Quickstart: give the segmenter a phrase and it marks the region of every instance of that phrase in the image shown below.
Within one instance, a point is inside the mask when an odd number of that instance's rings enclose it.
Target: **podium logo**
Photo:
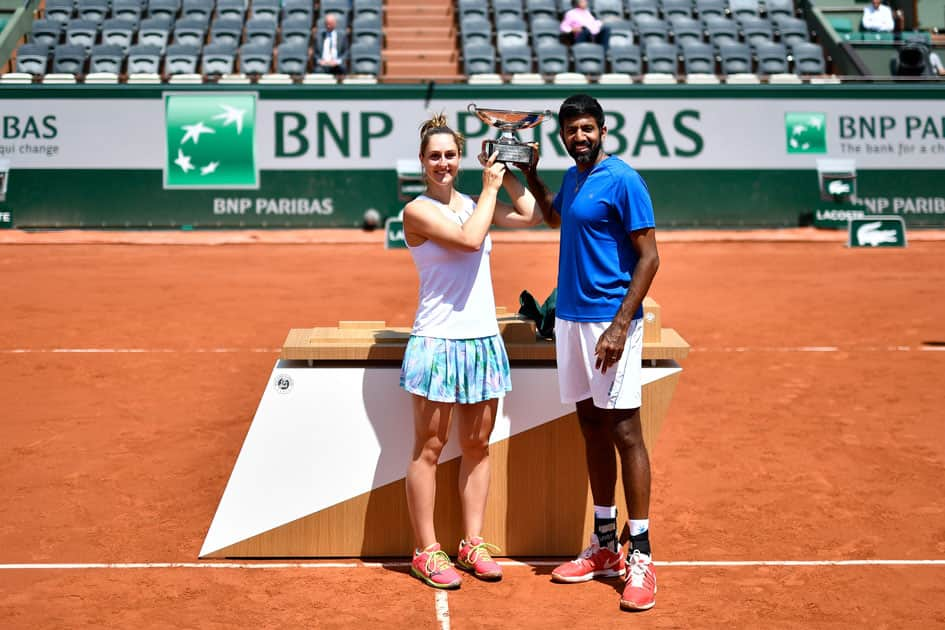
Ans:
[[[164,168],[164,188],[258,188],[259,184],[255,156],[255,94],[165,94],[166,157]]]
[[[787,154],[805,154],[809,153],[820,154],[827,152],[826,129],[826,115],[822,113],[789,112],[785,114],[785,125],[787,144]]]

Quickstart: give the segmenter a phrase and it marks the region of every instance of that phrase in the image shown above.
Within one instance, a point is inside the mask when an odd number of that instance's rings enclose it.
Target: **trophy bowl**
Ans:
[[[479,107],[474,102],[468,106],[468,111],[487,124],[502,130],[499,138],[495,140],[484,140],[482,144],[483,153],[487,156],[497,153],[496,161],[508,164],[512,163],[526,165],[532,163],[535,152],[535,148],[518,140],[517,131],[534,127],[538,125],[547,117],[552,115],[551,110],[537,111],[526,111]]]

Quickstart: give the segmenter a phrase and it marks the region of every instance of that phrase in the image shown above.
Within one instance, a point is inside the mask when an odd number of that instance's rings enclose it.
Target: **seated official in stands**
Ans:
[[[895,22],[892,10],[888,5],[882,4],[882,0],[872,0],[870,4],[864,7],[861,23],[861,30],[865,31],[880,32],[893,32],[895,29]]]
[[[588,0],[574,0],[573,8],[566,12],[560,24],[562,34],[571,35],[574,43],[588,42],[599,43],[606,49],[609,37],[609,28],[600,20],[596,19],[588,8]]]
[[[315,50],[318,55],[316,62],[316,72],[340,75],[345,74],[344,59],[347,54],[347,44],[346,35],[337,29],[337,20],[334,14],[330,13],[325,16],[324,28],[319,30],[316,36]]]

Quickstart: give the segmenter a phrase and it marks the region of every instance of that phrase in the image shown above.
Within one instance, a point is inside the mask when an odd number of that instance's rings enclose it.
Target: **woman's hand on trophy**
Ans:
[[[485,160],[484,154],[480,154],[479,159],[481,164],[485,167],[483,171],[483,189],[490,188],[497,191],[501,187],[506,170],[505,164],[500,162],[496,162],[497,154],[499,153],[495,152]]]

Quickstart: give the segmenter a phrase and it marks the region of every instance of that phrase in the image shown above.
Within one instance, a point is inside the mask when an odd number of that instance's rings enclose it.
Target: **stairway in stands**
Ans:
[[[388,83],[425,81],[456,82],[463,79],[459,65],[453,0],[387,0],[384,21],[385,45],[383,51],[384,70],[383,81]]]

